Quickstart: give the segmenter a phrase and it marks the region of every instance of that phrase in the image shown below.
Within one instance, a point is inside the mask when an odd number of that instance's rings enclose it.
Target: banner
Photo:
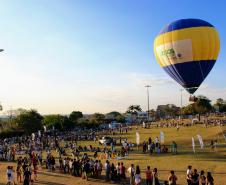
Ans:
[[[143,122],[143,128],[146,128],[146,124],[147,123]]]
[[[35,134],[33,132],[31,135],[32,140],[36,139],[35,138]]]
[[[139,145],[140,143],[140,135],[137,131],[136,133],[136,144]]]
[[[47,130],[45,124],[43,127],[45,133]]]
[[[193,151],[195,154],[195,144],[194,137],[192,137],[192,145]]]
[[[200,145],[201,149],[205,148],[204,147],[203,139],[202,139],[201,135],[197,135]]]
[[[164,144],[164,134],[161,130],[160,135],[160,143],[163,144]]]
[[[41,138],[41,132],[42,131],[38,130],[38,137]]]

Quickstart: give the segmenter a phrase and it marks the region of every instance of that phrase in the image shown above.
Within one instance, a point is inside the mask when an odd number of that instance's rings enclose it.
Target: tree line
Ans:
[[[116,111],[110,112],[106,114],[99,113],[95,113],[91,115],[86,115],[84,116],[82,112],[78,111],[74,111],[67,115],[54,114],[50,115],[42,115],[33,109],[29,110],[22,109],[18,109],[14,112],[14,116],[11,116],[7,121],[0,120],[0,125],[1,137],[5,133],[11,133],[19,132],[29,134],[38,130],[42,130],[44,125],[48,129],[54,128],[63,131],[70,130],[76,127],[85,127],[90,128],[97,127],[104,123],[108,123],[112,121],[116,121],[122,123],[126,122],[126,115],[129,114],[136,118],[138,115],[138,113],[142,111],[140,105],[130,105],[124,114]],[[165,105],[160,108],[160,106],[157,107],[157,110],[149,110],[149,117],[161,118],[165,116],[174,118],[183,115],[187,115],[204,114],[217,111],[220,112],[226,112],[226,101],[221,98],[217,99],[215,103],[212,105],[210,100],[204,96],[198,96],[196,101],[184,107],[180,108],[175,105],[171,104]]]

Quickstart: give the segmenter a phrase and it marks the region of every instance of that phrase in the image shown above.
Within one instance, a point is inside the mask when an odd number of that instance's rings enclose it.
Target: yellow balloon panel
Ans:
[[[220,42],[218,33],[214,27],[194,27],[190,28],[187,28],[173,31],[161,34],[162,35],[157,36],[154,42],[154,52],[158,62],[162,67],[179,63],[189,62],[193,61],[212,60],[216,60],[219,52],[220,46]]]

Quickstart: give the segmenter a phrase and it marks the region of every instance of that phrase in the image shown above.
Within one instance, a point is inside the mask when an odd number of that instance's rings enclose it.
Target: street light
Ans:
[[[181,109],[182,107],[182,91],[185,89],[180,89],[181,95]]]
[[[147,117],[149,122],[149,87],[150,89],[151,85],[146,85],[145,88],[147,88],[147,99],[148,111],[147,110],[148,116]]]

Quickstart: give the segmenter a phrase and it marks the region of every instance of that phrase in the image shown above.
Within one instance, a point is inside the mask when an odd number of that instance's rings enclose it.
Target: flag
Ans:
[[[42,131],[38,130],[38,137],[41,138],[41,132]]]
[[[204,147],[203,139],[202,139],[201,135],[197,135],[200,145],[201,149],[205,148]]]
[[[164,134],[161,130],[160,135],[160,143],[163,144],[164,144]]]
[[[138,146],[140,143],[140,135],[137,131],[136,134],[136,142]]]
[[[195,154],[195,144],[194,137],[192,137],[192,143],[193,151]]]
[[[45,133],[47,130],[45,124],[43,127]]]
[[[33,141],[35,138],[35,134],[33,133],[31,135]]]
[[[143,128],[146,128],[146,124],[147,123],[143,122]]]

